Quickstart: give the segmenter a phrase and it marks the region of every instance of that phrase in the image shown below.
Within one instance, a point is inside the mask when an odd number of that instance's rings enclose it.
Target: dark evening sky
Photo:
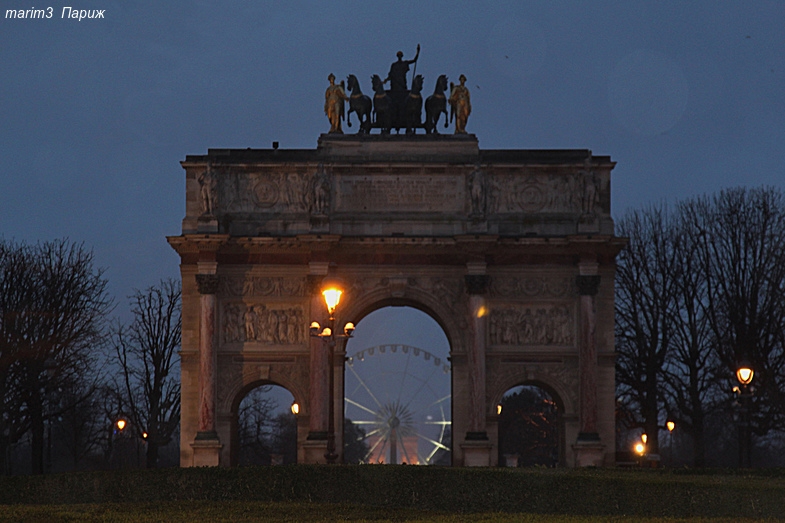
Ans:
[[[133,288],[143,288],[177,272],[178,259],[164,237],[178,234],[184,211],[184,174],[178,162],[188,154],[204,154],[208,147],[267,148],[276,140],[285,148],[315,148],[318,135],[330,129],[322,108],[328,73],[357,76],[368,93],[371,73],[385,76],[398,49],[411,59],[418,43],[423,46],[416,72],[425,76],[425,93],[430,93],[438,75],[467,76],[474,108],[467,129],[478,136],[481,149],[587,148],[618,161],[612,180],[614,215],[651,202],[670,201],[737,185],[785,187],[785,3],[777,1],[421,2],[159,2],[83,1],[72,8],[104,10],[104,19],[61,19],[63,3],[36,4],[3,0],[0,24],[0,152],[4,165],[0,195],[0,236],[30,242],[66,237],[94,248],[98,265],[107,269],[111,293],[122,303]],[[10,19],[6,10],[50,7],[51,19]]]

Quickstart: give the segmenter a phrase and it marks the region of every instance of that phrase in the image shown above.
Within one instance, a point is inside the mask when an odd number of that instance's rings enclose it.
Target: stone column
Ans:
[[[304,447],[305,463],[324,463],[327,445],[328,417],[329,374],[328,351],[322,338],[310,337],[310,371],[309,394],[309,431]],[[311,273],[308,277],[308,285],[310,300],[310,317],[309,324],[316,320],[323,328],[327,323],[327,314],[325,302],[321,294],[321,283],[327,272],[327,263],[311,262]]]
[[[597,429],[598,406],[597,401],[597,363],[596,332],[596,319],[595,300],[600,282],[600,276],[596,274],[580,274],[576,281],[580,297],[579,375],[580,379],[580,391],[579,414],[580,418],[579,433],[574,449],[576,458],[576,466],[602,466],[604,459],[604,446],[601,442]]]
[[[469,379],[469,429],[466,434],[465,441],[461,446],[464,453],[464,466],[489,466],[491,446],[486,432],[486,339],[487,309],[485,295],[488,289],[489,276],[482,274],[470,274],[464,277],[469,298],[470,327],[472,335],[467,355]]]
[[[200,337],[199,341],[200,361],[198,382],[199,388],[199,407],[198,432],[192,445],[194,452],[194,466],[218,466],[221,446],[216,429],[216,393],[217,349],[215,339],[215,318],[216,296],[218,284],[218,276],[214,274],[197,274],[196,278],[200,299]]]

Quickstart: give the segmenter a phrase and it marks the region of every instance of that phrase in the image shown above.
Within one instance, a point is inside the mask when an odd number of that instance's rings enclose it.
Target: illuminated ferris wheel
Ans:
[[[364,444],[364,463],[421,464],[449,463],[451,417],[450,412],[451,388],[449,363],[425,350],[407,345],[392,344],[372,347],[356,352],[347,358],[346,372],[345,417],[361,429],[355,437]]]

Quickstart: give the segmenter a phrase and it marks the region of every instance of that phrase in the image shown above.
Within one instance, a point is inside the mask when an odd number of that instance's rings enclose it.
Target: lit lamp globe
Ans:
[[[738,368],[736,372],[736,376],[739,382],[743,385],[748,385],[752,382],[754,375],[754,371],[751,366],[750,363],[745,360],[740,363]]]
[[[666,426],[668,431],[671,432],[675,429],[675,422],[673,421],[667,421]]]
[[[322,283],[322,292],[329,314],[332,315],[340,301],[341,296],[343,292],[343,282],[341,279],[333,277],[326,277]]]

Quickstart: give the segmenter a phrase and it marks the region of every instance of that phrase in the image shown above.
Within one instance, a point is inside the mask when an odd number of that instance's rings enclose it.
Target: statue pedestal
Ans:
[[[599,218],[594,214],[585,214],[581,216],[578,225],[578,234],[587,233],[600,233],[600,227]]]
[[[329,216],[322,214],[311,215],[310,219],[311,233],[329,233]]]
[[[220,465],[220,453],[223,447],[216,434],[213,438],[201,437],[199,433],[196,439],[191,445],[193,452],[193,461],[192,466],[197,467],[215,467]]]
[[[473,134],[449,135],[436,134],[424,135],[355,135],[322,134],[318,141],[318,153],[324,161],[339,161],[344,160],[359,161],[416,161],[436,161],[440,159],[453,162],[475,163],[479,158],[479,149],[477,137]]]
[[[197,233],[218,233],[218,222],[216,216],[206,214],[201,216],[197,220]]]
[[[466,441],[459,446],[463,449],[464,461],[463,466],[470,467],[488,467],[491,463],[490,454],[491,456],[492,444],[488,441]]]
[[[605,445],[601,443],[599,436],[595,439],[584,439],[579,436],[578,441],[572,446],[575,457],[575,467],[600,467],[604,466],[605,450]]]
[[[322,464],[326,463],[325,455],[327,452],[327,440],[326,439],[307,439],[302,445],[304,453],[304,464]]]

